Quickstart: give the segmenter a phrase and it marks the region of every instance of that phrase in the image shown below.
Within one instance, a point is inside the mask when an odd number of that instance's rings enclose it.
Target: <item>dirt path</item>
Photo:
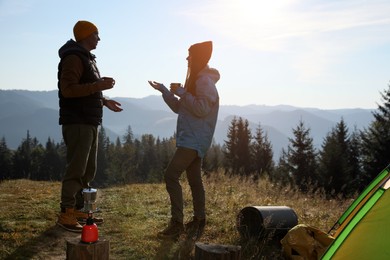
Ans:
[[[15,256],[23,255],[30,259],[55,260],[66,259],[66,243],[67,239],[73,239],[81,237],[81,233],[74,233],[64,230],[58,226],[54,224],[54,225],[38,236],[30,240],[23,245],[19,246],[17,250],[13,252],[14,253],[10,255],[5,259],[15,259]]]

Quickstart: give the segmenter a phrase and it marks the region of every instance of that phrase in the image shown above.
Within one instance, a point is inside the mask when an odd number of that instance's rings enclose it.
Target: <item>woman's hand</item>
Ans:
[[[149,84],[155,89],[161,92],[163,91],[164,85],[155,81],[148,81]]]
[[[171,83],[170,86],[170,91],[174,94],[180,97],[186,92],[185,90],[180,83]]]

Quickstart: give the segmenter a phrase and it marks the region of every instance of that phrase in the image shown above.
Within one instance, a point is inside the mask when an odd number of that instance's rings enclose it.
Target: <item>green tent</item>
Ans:
[[[333,237],[335,238],[321,258],[324,259],[390,259],[390,165],[389,165],[374,179],[342,215],[335,225]]]

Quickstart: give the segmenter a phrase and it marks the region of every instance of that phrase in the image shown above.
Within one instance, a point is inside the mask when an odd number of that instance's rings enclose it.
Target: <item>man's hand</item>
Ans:
[[[106,90],[109,89],[113,88],[115,84],[115,80],[113,78],[107,77],[102,77],[101,79],[96,82],[95,81],[95,85],[98,91]]]
[[[103,103],[104,105],[112,111],[116,112],[120,112],[123,110],[120,106],[122,105],[120,103],[114,100],[106,99],[105,99]]]

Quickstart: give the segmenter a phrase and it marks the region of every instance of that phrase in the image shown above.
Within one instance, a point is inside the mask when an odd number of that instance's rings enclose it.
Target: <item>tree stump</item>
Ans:
[[[195,260],[217,260],[215,259],[222,260],[240,260],[241,258],[241,247],[239,246],[224,245],[212,244],[201,243],[197,242],[195,245]]]
[[[89,244],[80,242],[80,238],[74,238],[66,240],[67,244],[66,259],[69,260],[109,260],[109,241],[100,238],[96,243]]]

